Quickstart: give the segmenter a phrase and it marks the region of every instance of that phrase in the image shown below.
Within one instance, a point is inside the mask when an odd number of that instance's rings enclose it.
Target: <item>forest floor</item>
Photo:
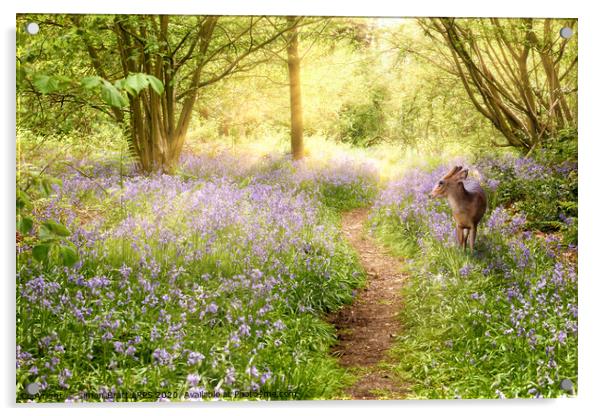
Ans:
[[[338,341],[331,352],[338,357],[340,363],[358,377],[355,383],[346,390],[345,394],[352,399],[404,399],[409,387],[403,384],[391,369],[394,363],[388,352],[395,340],[402,330],[401,323],[398,315],[403,305],[400,291],[407,276],[402,271],[402,261],[388,253],[386,249],[368,234],[365,228],[369,209],[357,209],[343,213],[342,230],[345,237],[357,252],[361,263],[367,274],[366,286],[358,290],[355,301],[329,317],[329,321],[336,326]]]

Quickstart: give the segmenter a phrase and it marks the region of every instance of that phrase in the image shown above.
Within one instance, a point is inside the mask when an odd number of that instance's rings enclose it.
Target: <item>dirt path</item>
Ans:
[[[343,234],[358,253],[363,267],[367,273],[367,284],[363,289],[359,290],[355,302],[332,315],[329,320],[337,329],[338,342],[333,349],[333,354],[339,358],[340,363],[359,376],[358,381],[345,392],[353,399],[403,399],[407,388],[398,383],[388,366],[392,361],[387,352],[394,342],[394,337],[400,333],[400,323],[397,315],[402,306],[400,291],[406,276],[401,272],[401,261],[389,254],[384,248],[365,232],[364,228],[368,215],[368,209],[357,209],[343,214],[342,226]]]

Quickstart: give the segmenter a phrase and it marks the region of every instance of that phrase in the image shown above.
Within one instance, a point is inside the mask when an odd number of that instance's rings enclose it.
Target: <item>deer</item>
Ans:
[[[470,251],[474,252],[474,245],[477,231],[477,227],[487,208],[487,202],[485,193],[477,181],[471,181],[463,182],[467,179],[468,171],[461,166],[455,166],[436,183],[430,194],[431,197],[446,197],[452,211],[452,215],[456,223],[456,235],[459,245],[466,251],[467,240],[469,239]]]

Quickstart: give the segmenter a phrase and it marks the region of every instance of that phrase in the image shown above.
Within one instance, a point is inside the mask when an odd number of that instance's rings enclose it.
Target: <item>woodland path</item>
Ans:
[[[401,331],[401,325],[398,315],[402,307],[401,289],[406,277],[401,270],[402,261],[388,253],[386,249],[367,233],[365,226],[370,210],[363,208],[343,213],[342,224],[343,235],[357,252],[362,266],[367,274],[366,286],[358,290],[354,303],[346,306],[335,314],[330,316],[329,321],[336,326],[338,341],[331,352],[338,358],[341,365],[351,370],[359,379],[344,392],[350,399],[403,399],[407,391],[407,386],[402,385],[391,369],[392,359],[387,352],[392,346],[396,337]]]

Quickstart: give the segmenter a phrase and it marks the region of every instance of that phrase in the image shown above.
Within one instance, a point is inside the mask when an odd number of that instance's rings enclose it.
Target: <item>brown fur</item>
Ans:
[[[452,210],[452,214],[456,223],[456,235],[459,245],[466,249],[467,240],[469,239],[470,248],[472,253],[474,247],[477,227],[485,212],[487,207],[487,203],[485,194],[481,187],[477,185],[476,189],[468,191],[465,187],[463,181],[467,178],[468,170],[462,170],[462,166],[455,166],[444,176],[439,181],[434,187],[430,195],[434,197],[446,197]],[[469,230],[465,235],[464,230]]]

